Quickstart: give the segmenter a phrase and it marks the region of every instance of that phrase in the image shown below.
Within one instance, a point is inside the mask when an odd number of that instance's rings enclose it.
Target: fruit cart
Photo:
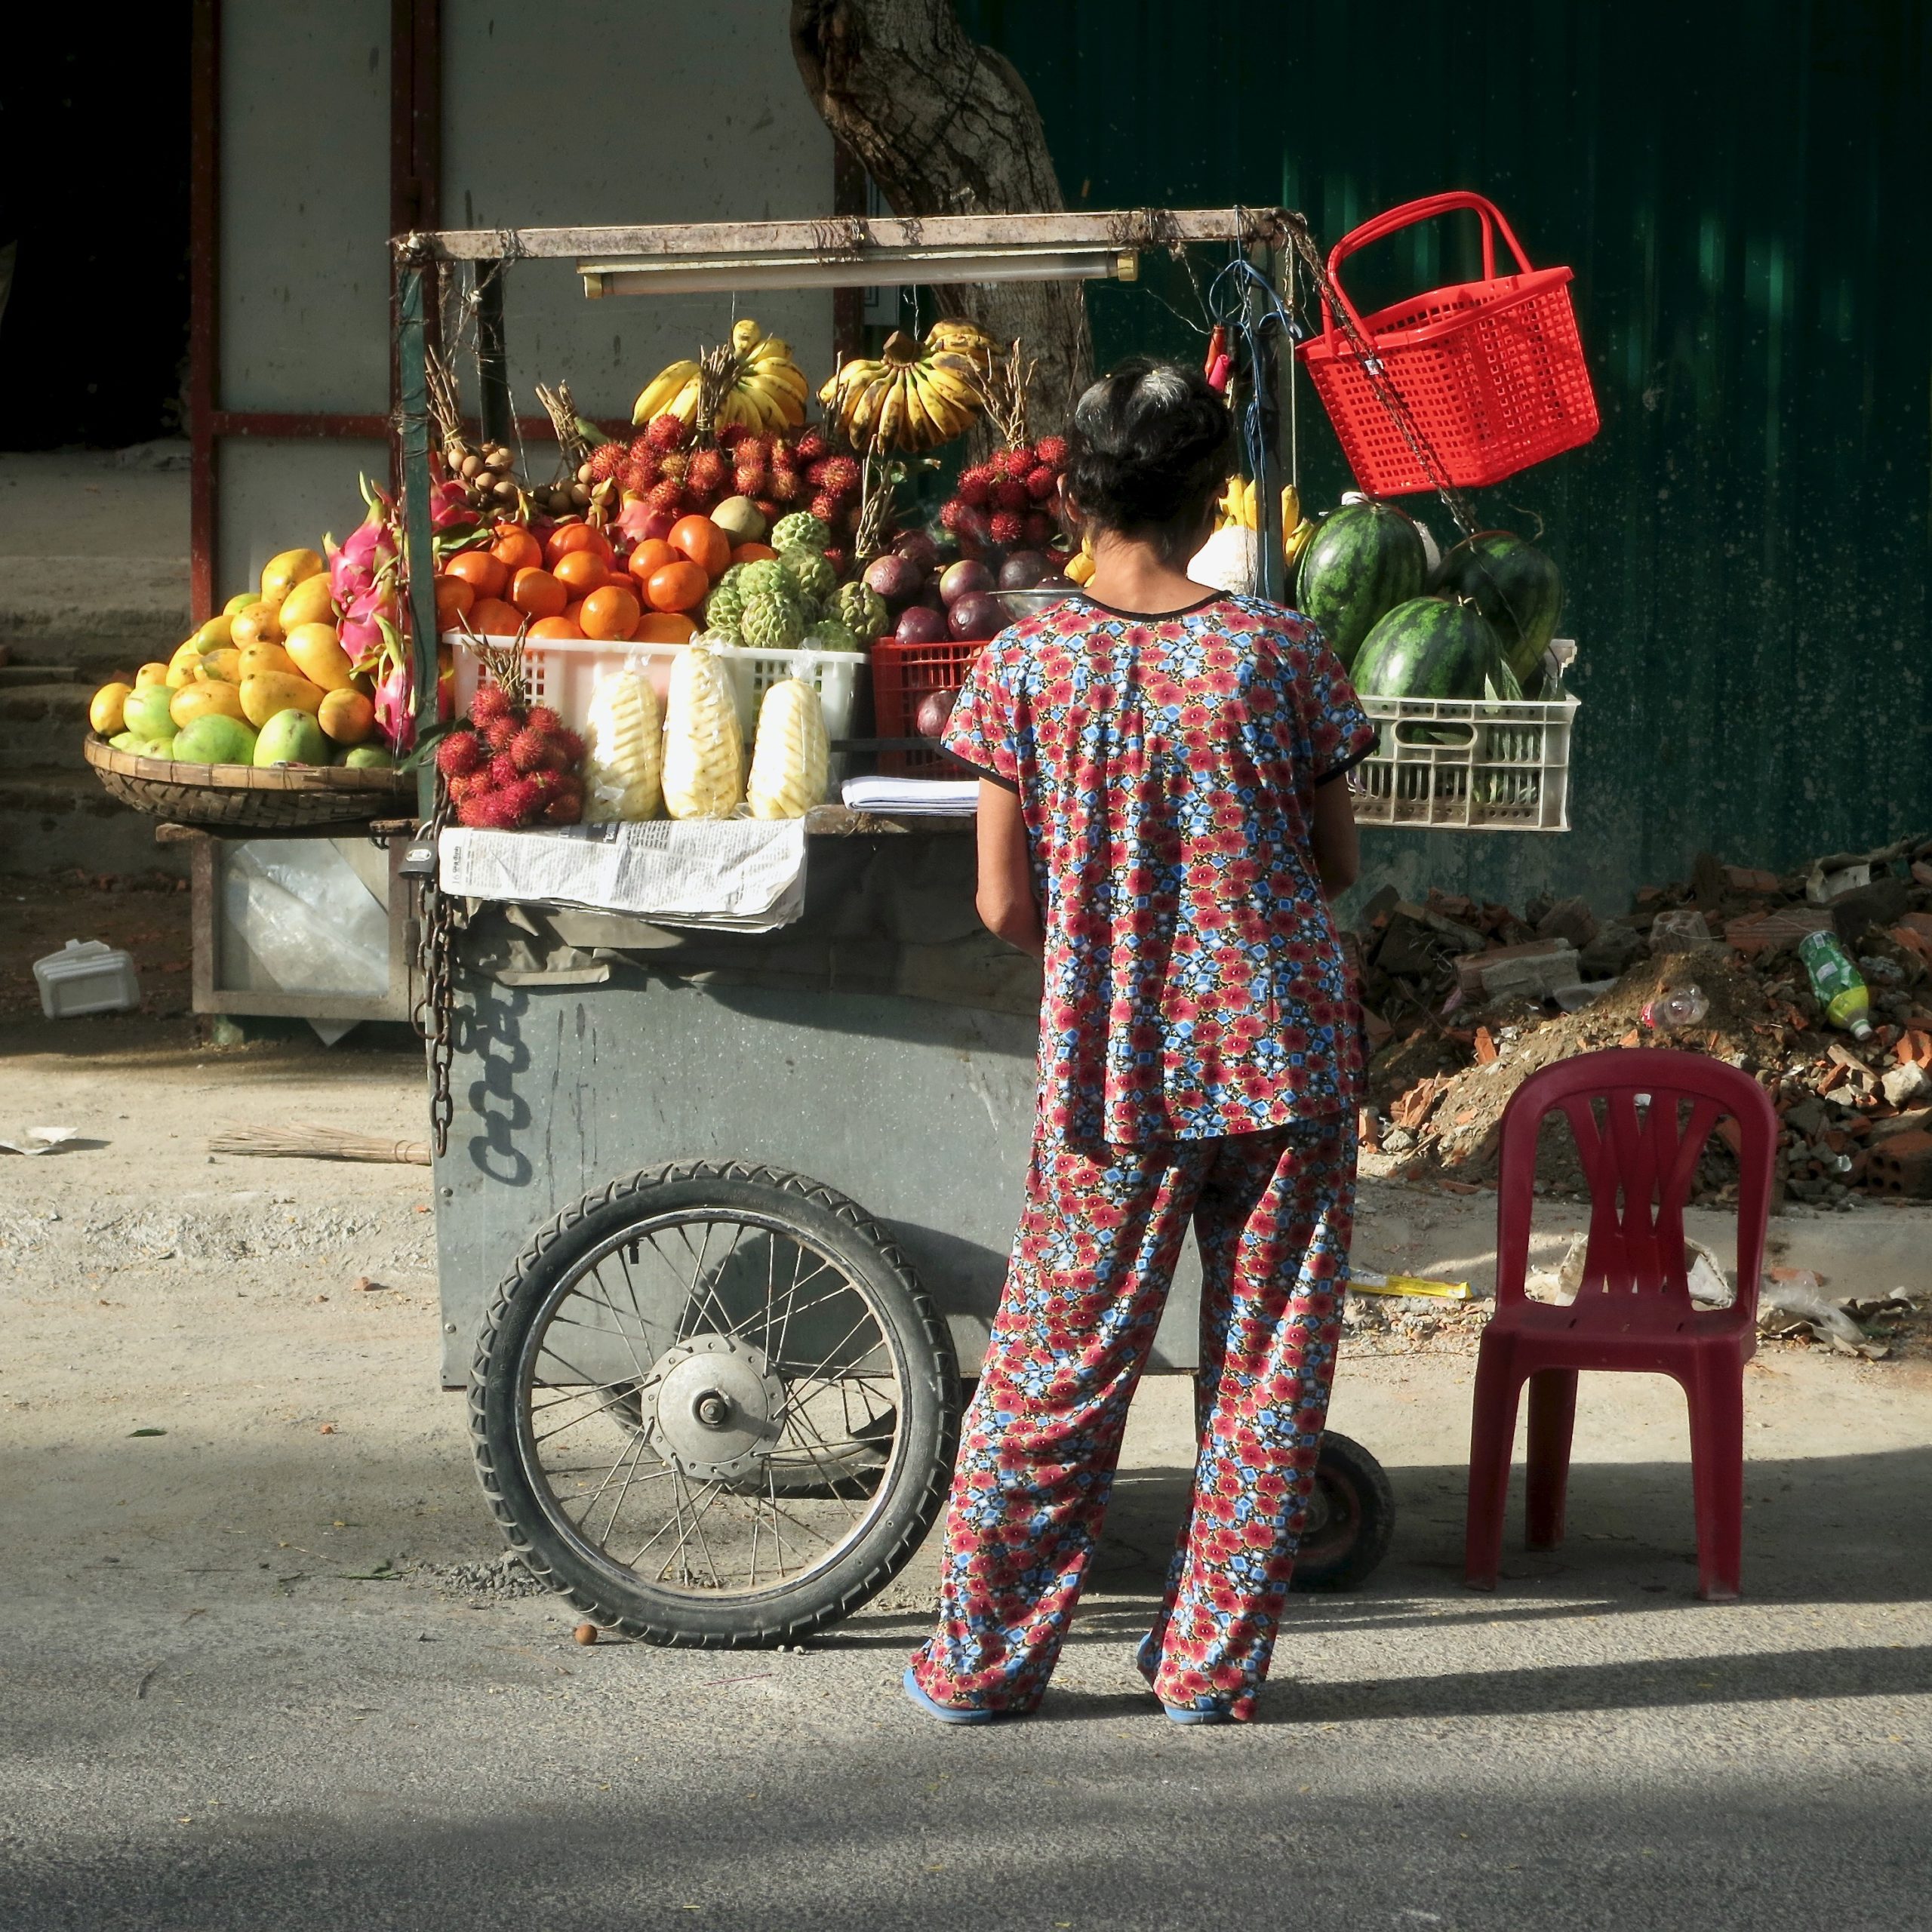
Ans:
[[[700,930],[552,905],[455,901],[436,891],[434,838],[411,860],[424,876],[422,973],[430,1048],[445,1383],[467,1388],[479,1474],[504,1536],[528,1564],[601,1623],[662,1642],[735,1646],[792,1640],[857,1607],[897,1572],[932,1526],[944,1499],[961,1409],[1004,1277],[1034,1116],[1038,968],[985,934],[974,913],[972,821],[868,817],[829,804],[808,815],[803,912],[774,932]],[[425,331],[441,278],[463,275],[484,294],[477,335],[485,437],[507,434],[500,293],[505,260],[574,261],[590,295],[1131,273],[1135,251],[1215,244],[1272,282],[1301,224],[1285,211],[1239,210],[409,235],[395,243],[407,523],[418,690],[435,689]],[[1386,1549],[1393,1502],[1371,1456],[1331,1435],[1297,1580],[1303,1587],[1346,1586],[1365,1577]],[[1273,426],[1251,438],[1264,595],[1282,595]],[[1186,1372],[1196,1365],[1198,1279],[1189,1253],[1155,1344],[1155,1367]],[[1260,331],[1248,337],[1255,424],[1275,380]]]

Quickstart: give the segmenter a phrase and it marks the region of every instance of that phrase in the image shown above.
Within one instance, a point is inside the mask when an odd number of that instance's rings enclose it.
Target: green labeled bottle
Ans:
[[[1807,972],[1812,989],[1829,1023],[1862,1039],[1872,1036],[1869,991],[1855,964],[1832,931],[1821,930],[1806,934],[1795,949]]]

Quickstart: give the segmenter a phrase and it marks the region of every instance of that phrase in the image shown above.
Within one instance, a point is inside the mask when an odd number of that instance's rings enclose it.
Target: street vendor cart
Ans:
[[[974,914],[973,820],[869,815],[827,803],[806,817],[802,904],[771,931],[727,930],[578,905],[463,894],[438,881],[433,774],[426,772],[414,871],[421,875],[422,989],[436,1129],[434,1174],[445,1383],[468,1389],[476,1459],[490,1508],[522,1560],[601,1624],[660,1642],[733,1646],[790,1641],[857,1607],[898,1572],[943,1504],[961,1408],[1004,1281],[1035,1115],[1039,968],[986,934]],[[500,278],[508,260],[574,261],[591,295],[1130,272],[1135,251],[1215,244],[1275,278],[1294,238],[1285,211],[1223,211],[404,235],[396,243],[407,525],[420,716],[432,718],[437,625],[429,584],[425,331],[442,278],[467,275],[475,301],[485,436],[506,435]],[[1331,1434],[1297,1583],[1343,1587],[1365,1578],[1387,1547],[1393,1503],[1371,1456]],[[1188,1372],[1198,1361],[1198,1272],[1189,1254],[1155,1345],[1154,1367]],[[1272,432],[1254,440],[1263,595],[1282,595]],[[1555,829],[1547,780],[1528,809],[1503,822]]]

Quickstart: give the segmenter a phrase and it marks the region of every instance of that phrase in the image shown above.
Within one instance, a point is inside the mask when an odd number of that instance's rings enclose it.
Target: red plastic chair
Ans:
[[[1578,1372],[1584,1369],[1667,1374],[1684,1386],[1689,1407],[1701,1598],[1728,1601],[1739,1595],[1743,1509],[1743,1367],[1755,1349],[1755,1318],[1777,1131],[1775,1111],[1757,1081],[1726,1063],[1688,1051],[1625,1048],[1578,1056],[1532,1075],[1513,1097],[1502,1118],[1496,1311],[1481,1339],[1475,1389],[1466,1543],[1466,1583],[1493,1589],[1498,1572],[1519,1391],[1529,1383],[1527,1543],[1532,1549],[1556,1546],[1561,1540]],[[1561,1306],[1531,1300],[1524,1294],[1537,1136],[1544,1118],[1558,1110],[1567,1117],[1591,1192],[1592,1212],[1583,1280],[1575,1303]],[[1737,1298],[1728,1309],[1697,1309],[1690,1299],[1684,1257],[1683,1209],[1705,1143],[1722,1115],[1737,1121],[1740,1140]]]

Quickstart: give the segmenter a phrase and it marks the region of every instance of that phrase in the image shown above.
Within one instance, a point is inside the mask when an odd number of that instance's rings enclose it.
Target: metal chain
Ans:
[[[418,996],[411,1017],[415,1029],[427,1044],[430,1088],[430,1120],[435,1153],[445,1155],[454,1109],[451,1087],[454,1022],[451,955],[451,918],[449,904],[432,875],[422,879],[420,888],[417,958]],[[418,836],[435,845],[450,816],[448,796],[438,778],[435,811]]]

